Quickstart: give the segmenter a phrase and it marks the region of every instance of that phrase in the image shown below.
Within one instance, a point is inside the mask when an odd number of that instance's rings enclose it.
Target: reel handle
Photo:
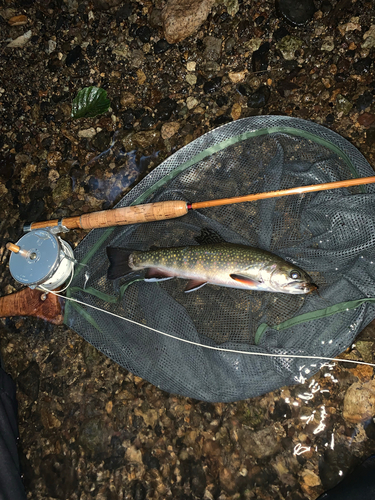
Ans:
[[[124,225],[149,222],[176,218],[185,215],[188,211],[188,204],[184,201],[165,201],[159,202],[112,209],[71,217],[41,222],[34,222],[29,225],[24,227],[25,231],[50,227],[55,227],[61,225],[69,229],[77,229],[75,228],[88,229],[101,228],[120,225]]]

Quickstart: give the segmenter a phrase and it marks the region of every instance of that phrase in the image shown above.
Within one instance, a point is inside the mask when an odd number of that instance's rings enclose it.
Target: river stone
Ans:
[[[17,378],[18,385],[22,392],[28,396],[32,401],[36,401],[38,396],[39,390],[40,376],[40,372],[39,365],[34,361],[32,361],[25,370],[22,371]]]
[[[304,42],[299,38],[291,35],[286,35],[281,41],[277,43],[277,47],[282,54],[285,60],[291,60],[295,59],[295,52],[301,48]]]
[[[244,426],[238,433],[239,439],[242,444],[242,448],[244,452],[258,459],[261,459],[269,457],[273,455],[279,451],[281,444],[281,440],[285,433],[285,432],[281,425],[277,423],[274,424],[276,425],[267,427],[255,432]]]
[[[208,36],[203,39],[203,42],[205,46],[204,54],[204,58],[211,61],[216,61],[220,59],[221,54],[221,50],[222,40],[218,38],[212,36]]]
[[[343,416],[346,421],[356,424],[371,419],[375,414],[375,380],[370,381],[365,383],[357,382],[351,385],[346,393],[344,401]]]
[[[313,0],[276,0],[276,6],[277,10],[282,17],[287,20],[290,24],[300,26],[304,25],[311,21],[316,10],[315,5]]]
[[[162,18],[165,37],[168,43],[176,43],[183,40],[195,32],[207,18],[210,11],[216,0],[169,0],[162,11]]]
[[[253,108],[260,108],[264,107],[267,103],[270,97],[270,90],[267,86],[263,85],[263,86],[259,87],[254,93],[249,96],[248,101],[248,107]]]

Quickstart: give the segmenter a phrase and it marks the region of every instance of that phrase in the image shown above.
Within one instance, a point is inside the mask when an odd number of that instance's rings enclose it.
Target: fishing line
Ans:
[[[67,297],[53,291],[48,292],[51,293],[65,300],[69,300],[78,304],[88,307],[113,316],[120,319],[162,335],[182,342],[204,348],[218,351],[238,354],[253,355],[266,357],[285,358],[312,359],[328,361],[332,361],[343,362],[368,366],[375,367],[375,364],[361,361],[347,359],[333,358],[320,356],[306,355],[284,354],[266,353],[242,351],[233,349],[229,349],[212,346],[210,346],[174,336],[174,335],[166,333],[135,321],[121,316],[117,314],[100,308],[71,297]]]

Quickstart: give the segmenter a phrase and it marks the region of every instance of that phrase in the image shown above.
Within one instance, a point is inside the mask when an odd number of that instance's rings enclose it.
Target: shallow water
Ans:
[[[276,14],[273,1],[241,3],[238,16],[227,16],[225,5],[217,5],[198,33],[157,55],[153,47],[163,35],[161,27],[153,27],[153,40],[143,43],[135,29],[149,24],[152,8],[161,8],[156,2],[134,4],[130,21],[115,3],[111,9],[91,9],[87,3],[22,2],[12,8],[27,15],[34,38],[26,46],[16,49],[5,48],[7,41],[20,35],[29,27],[9,25],[9,14],[2,10],[1,69],[6,78],[1,82],[0,155],[1,295],[20,289],[9,274],[5,242],[19,240],[24,222],[74,215],[113,207],[140,179],[172,153],[218,125],[240,117],[262,114],[282,114],[308,119],[324,125],[346,137],[373,163],[374,157],[374,87],[370,67],[374,48],[365,43],[372,21],[372,5],[361,1],[342,12],[332,28],[327,28],[323,5],[309,25],[292,28]],[[370,404],[373,393],[373,367],[326,362],[317,376],[259,397],[233,403],[207,403],[166,393],[112,362],[66,326],[53,326],[35,318],[16,318],[1,320],[0,344],[6,367],[17,382],[22,461],[28,499],[155,499],[162,498],[221,499],[315,499],[347,474],[355,464],[370,455],[375,449],[374,407]],[[104,116],[76,121],[69,120],[71,98],[84,86],[96,84],[106,87],[113,109]],[[364,330],[344,356],[373,363],[375,332],[372,324]],[[261,108],[250,108],[241,83],[253,91],[265,83],[271,88],[271,99]],[[253,73],[252,50],[259,43],[270,41],[267,72]],[[224,41],[218,69],[205,51],[205,37],[210,34]],[[303,42],[287,60],[280,51],[280,29]],[[362,390],[364,404],[359,416],[343,410],[353,399],[352,388]],[[65,57],[76,46],[81,46],[84,55],[68,66]],[[67,233],[66,239],[74,248],[87,233],[80,231]],[[173,100],[177,107],[171,112],[158,106],[163,98]],[[171,122],[180,126],[168,139],[162,125]],[[245,81],[234,84],[228,75],[245,70]],[[123,59],[114,52],[124,42],[130,53]],[[95,128],[92,138],[83,138],[79,131]],[[185,67],[190,60],[198,64],[193,73]],[[133,121],[123,115],[129,108],[135,111]],[[199,79],[195,85],[188,84],[191,74]],[[58,43],[55,51],[50,52],[51,41]],[[321,48],[332,42],[332,50]]]

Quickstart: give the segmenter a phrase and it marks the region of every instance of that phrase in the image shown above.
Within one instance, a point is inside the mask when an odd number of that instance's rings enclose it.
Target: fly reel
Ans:
[[[56,232],[61,231],[61,227],[50,229],[39,229],[31,231],[20,238],[16,244],[8,243],[7,248],[12,251],[9,263],[10,271],[14,279],[20,283],[27,286],[32,289],[37,288],[48,292],[56,289],[63,285],[73,274],[75,261],[73,251],[69,244],[58,236],[56,236]]]

